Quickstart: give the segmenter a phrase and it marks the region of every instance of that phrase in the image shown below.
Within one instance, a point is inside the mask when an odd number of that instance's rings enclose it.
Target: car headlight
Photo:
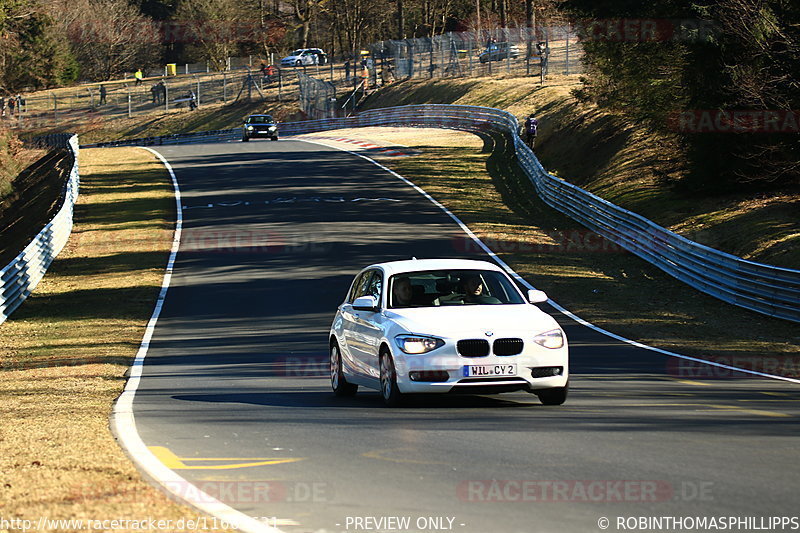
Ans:
[[[276,131],[277,127],[275,126],[271,126],[267,129],[272,132]]]
[[[564,343],[564,339],[562,331],[559,329],[554,329],[539,334],[534,337],[534,342],[546,348],[553,349],[557,349],[563,347]]]
[[[444,341],[440,338],[409,335],[399,335],[395,337],[395,341],[398,347],[405,353],[414,355],[427,353],[436,349],[444,345]]]
[[[248,125],[246,129],[249,131],[251,131],[255,128],[253,126],[249,125]]]

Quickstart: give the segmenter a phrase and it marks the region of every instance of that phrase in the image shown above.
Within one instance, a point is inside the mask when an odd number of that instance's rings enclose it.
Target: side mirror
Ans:
[[[544,303],[548,300],[548,296],[544,291],[538,290],[528,290],[528,301],[532,304]]]
[[[352,306],[354,310],[365,311],[378,312],[378,303],[375,297],[371,296],[363,296],[355,299]]]

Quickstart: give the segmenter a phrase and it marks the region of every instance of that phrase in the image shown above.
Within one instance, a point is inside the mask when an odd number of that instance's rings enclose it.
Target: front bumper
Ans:
[[[245,130],[242,135],[252,138],[262,137],[265,138],[278,137],[278,130],[273,131],[265,130],[259,130],[253,129],[255,130]]]
[[[406,355],[398,349],[393,350],[399,390],[404,393],[448,393],[452,392],[477,393],[507,392],[515,390],[525,390],[531,392],[542,389],[566,386],[569,376],[567,345],[557,349],[548,349],[532,343],[521,354],[513,356],[502,356],[490,355],[482,357],[464,357],[458,354],[454,346],[450,343],[426,355]],[[510,364],[516,365],[516,372],[514,376],[494,377],[464,377],[464,367],[473,365],[490,366],[504,366]],[[447,372],[447,381],[414,381],[410,376],[414,372],[436,373]],[[542,369],[560,367],[560,374],[543,377],[533,377],[543,373]]]

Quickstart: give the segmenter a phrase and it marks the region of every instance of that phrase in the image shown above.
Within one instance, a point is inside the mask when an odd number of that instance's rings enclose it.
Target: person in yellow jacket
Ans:
[[[143,74],[141,70],[142,69],[137,69],[137,70],[134,75],[135,81],[135,86],[137,86],[141,84],[143,79]]]

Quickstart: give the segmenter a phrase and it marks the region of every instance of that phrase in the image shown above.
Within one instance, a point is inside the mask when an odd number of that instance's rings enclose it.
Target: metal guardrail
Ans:
[[[198,144],[208,142],[230,141],[241,139],[242,135],[242,128],[234,128],[236,129],[215,130],[193,133],[175,134],[117,141],[113,141],[81,145],[81,148],[115,147],[130,146],[152,146],[182,144]]]
[[[546,172],[533,153],[519,136],[519,125],[515,116],[505,111],[486,107],[427,104],[369,110],[352,117],[323,119],[280,124],[280,136],[347,128],[396,125],[418,127],[436,127],[478,132],[497,132],[509,136],[513,142],[519,163],[544,202],[676,278],[705,293],[732,304],[773,317],[800,322],[800,271],[748,261],[692,241],[668,230],[637,214],[622,208]],[[241,133],[240,128],[198,134],[176,135],[96,145],[101,146],[172,144],[237,139]]]
[[[56,134],[38,138],[34,144],[40,147],[65,148],[72,152],[73,163],[61,197],[61,206],[57,213],[19,255],[0,271],[0,325],[4,322],[31,293],[44,276],[48,268],[67,242],[73,226],[73,208],[79,192],[78,145],[78,135]]]

